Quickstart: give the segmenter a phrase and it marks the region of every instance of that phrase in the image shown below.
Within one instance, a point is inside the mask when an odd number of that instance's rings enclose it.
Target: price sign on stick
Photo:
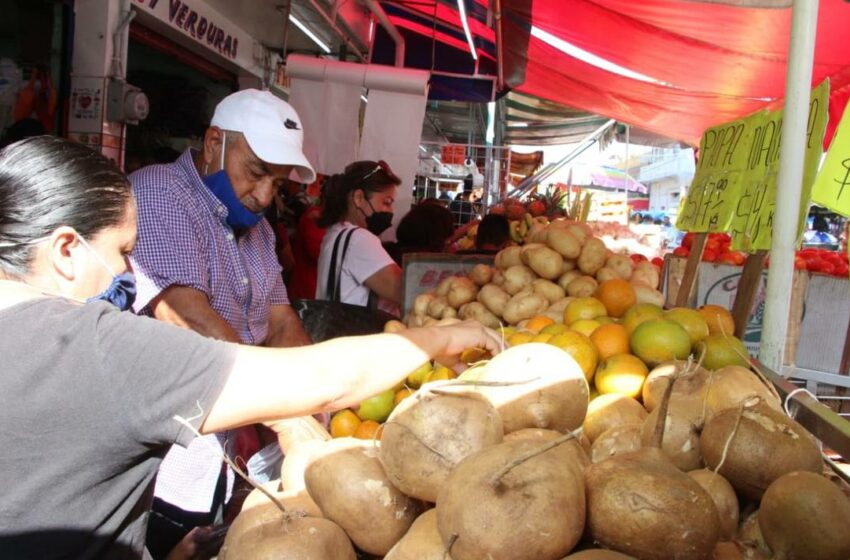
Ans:
[[[850,104],[848,104],[833,139],[824,164],[815,182],[812,193],[812,197],[814,202],[846,217],[850,217]]]

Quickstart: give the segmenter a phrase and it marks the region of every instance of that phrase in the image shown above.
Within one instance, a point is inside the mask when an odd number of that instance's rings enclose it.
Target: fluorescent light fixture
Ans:
[[[495,120],[496,106],[495,102],[488,102],[487,107],[488,117],[488,121],[486,133],[485,138],[487,144],[492,144],[494,140],[495,136]]]
[[[515,123],[510,123],[509,126],[517,128],[524,128],[529,126],[530,125],[526,122],[519,122]]]
[[[371,43],[374,37],[375,21],[373,18],[370,18],[369,28],[368,35],[368,39]]]
[[[306,25],[293,15],[290,12],[289,16],[289,20],[300,30],[305,34],[317,45],[327,54],[331,53],[330,47],[325,43],[308,28],[307,29]]]
[[[426,147],[425,149],[422,145],[419,145],[419,149],[423,152],[425,152],[427,153]]]
[[[368,99],[363,95],[360,96],[361,100],[365,103],[368,103]]]
[[[465,7],[465,0],[457,0],[458,9],[462,24],[470,50],[471,55],[474,60],[478,60],[477,54],[469,27]]]
[[[596,67],[613,73],[622,76],[640,81],[667,86],[672,86],[670,84],[634,71],[616,64],[582,49],[533,25],[530,34],[566,54]]]

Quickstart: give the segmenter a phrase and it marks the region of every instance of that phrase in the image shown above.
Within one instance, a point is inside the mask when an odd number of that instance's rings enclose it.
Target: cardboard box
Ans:
[[[445,253],[410,253],[403,256],[403,317],[412,309],[414,300],[419,294],[436,289],[440,281],[449,276],[456,275],[465,276],[477,264],[486,264],[492,267],[495,255],[461,255]]]

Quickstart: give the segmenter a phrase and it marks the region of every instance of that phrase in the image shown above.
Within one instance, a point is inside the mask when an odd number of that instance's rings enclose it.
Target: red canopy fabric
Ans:
[[[532,36],[527,46],[525,81],[518,90],[597,113],[696,145],[705,128],[740,117],[780,100],[783,96],[791,15],[791,9],[760,9],[672,0],[538,0],[532,3],[504,0],[506,45],[516,61],[525,43],[509,39],[522,36],[533,26],[586,51],[629,70],[647,76],[652,82],[626,77],[587,64]],[[848,95],[841,90],[850,86],[850,44],[845,35],[850,23],[850,4],[841,0],[821,0],[816,48],[813,86],[827,77],[832,77],[833,105],[843,105]]]
[[[696,146],[706,128],[733,120],[763,108],[781,106],[784,92],[792,9],[749,8],[724,4],[677,0],[501,0],[504,43],[502,57],[507,82],[518,91],[611,118]],[[829,140],[850,94],[850,5],[846,0],[820,0],[819,16],[812,87],[828,76],[831,81],[830,121],[826,136]],[[396,25],[453,46],[460,53],[467,51],[456,0],[384,1]],[[487,58],[488,51],[494,53],[495,34],[488,26],[487,10],[492,0],[463,0],[478,54]],[[538,38],[544,32],[645,78],[623,76],[576,58]],[[425,18],[439,25],[435,29]]]

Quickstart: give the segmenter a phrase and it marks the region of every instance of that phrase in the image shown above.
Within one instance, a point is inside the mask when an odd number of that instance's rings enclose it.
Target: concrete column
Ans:
[[[121,35],[118,60],[113,61],[113,37],[131,6],[128,0],[76,0],[74,4],[74,34],[71,85],[71,93],[69,102],[68,131],[69,138],[88,145],[110,158],[123,168],[124,150],[124,125],[106,120],[107,87],[109,76],[124,78],[126,73],[127,41],[128,34],[125,26]]]

